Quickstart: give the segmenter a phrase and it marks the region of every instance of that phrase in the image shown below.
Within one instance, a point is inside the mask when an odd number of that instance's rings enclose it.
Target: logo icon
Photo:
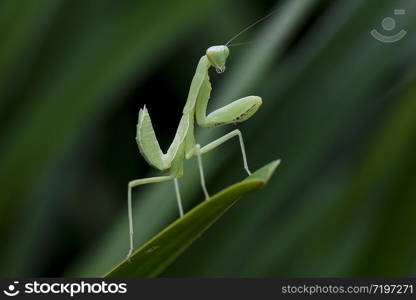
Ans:
[[[402,39],[407,33],[408,32],[402,29],[398,33],[391,35],[385,35],[379,32],[375,29],[374,29],[370,32],[373,37],[381,42],[386,43],[394,43]],[[390,32],[396,28],[396,22],[394,18],[390,17],[387,17],[383,19],[381,23],[382,27],[386,32]],[[394,15],[398,16],[402,16],[406,14],[406,13],[405,9],[395,9],[394,11]]]
[[[16,289],[16,285],[20,282],[18,281],[14,281],[14,283],[9,285],[8,288],[8,289],[3,291],[5,295],[12,297],[13,297],[19,294],[20,292],[20,291]]]

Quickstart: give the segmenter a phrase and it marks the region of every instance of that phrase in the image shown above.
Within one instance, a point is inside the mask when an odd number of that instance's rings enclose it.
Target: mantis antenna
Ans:
[[[250,41],[244,42],[234,43],[228,44],[228,47],[233,47],[245,45],[256,43],[267,42],[272,42],[272,40],[262,40],[258,41]]]
[[[258,20],[248,26],[242,30],[230,39],[225,45],[226,46],[230,45],[230,43],[242,34],[250,29],[259,23],[265,20],[278,11],[276,10],[274,10]],[[235,43],[234,45],[236,45]]]

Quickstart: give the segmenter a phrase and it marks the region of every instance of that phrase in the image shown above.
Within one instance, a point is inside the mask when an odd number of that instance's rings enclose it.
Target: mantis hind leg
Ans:
[[[130,246],[129,251],[126,259],[129,259],[132,253],[134,245],[133,240],[133,233],[134,235],[133,226],[132,202],[132,189],[135,187],[146,184],[153,183],[164,182],[172,180],[175,180],[175,189],[177,197],[179,210],[182,217],[183,213],[181,201],[179,190],[175,176],[158,176],[160,177],[155,177],[133,180],[128,183],[128,214],[129,224]]]

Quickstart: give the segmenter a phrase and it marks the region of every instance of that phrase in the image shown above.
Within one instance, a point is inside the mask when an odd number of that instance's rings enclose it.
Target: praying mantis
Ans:
[[[192,80],[188,95],[175,136],[166,153],[162,152],[154,131],[149,113],[145,106],[139,110],[136,139],[139,151],[148,164],[161,171],[170,175],[131,180],[128,184],[128,209],[130,248],[127,256],[129,260],[133,250],[132,188],[146,184],[173,181],[174,185],[180,217],[184,215],[178,182],[178,178],[183,177],[183,163],[185,159],[190,160],[193,156],[197,157],[201,186],[206,199],[210,197],[206,187],[201,156],[219,146],[234,137],[238,137],[240,145],[244,168],[249,175],[251,174],[248,165],[243,138],[240,130],[236,129],[204,146],[197,143],[194,136],[195,123],[202,128],[210,128],[224,125],[244,122],[254,115],[262,104],[262,99],[258,96],[249,96],[241,98],[212,112],[207,115],[207,107],[212,87],[210,81],[209,70],[212,66],[219,73],[224,73],[226,62],[230,52],[228,47],[230,42],[248,29],[270,16],[272,12],[244,29],[224,45],[210,46],[199,60],[195,74]]]

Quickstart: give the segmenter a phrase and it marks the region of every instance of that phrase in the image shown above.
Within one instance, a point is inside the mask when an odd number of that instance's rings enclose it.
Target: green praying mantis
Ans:
[[[205,54],[200,59],[193,77],[185,106],[174,138],[166,153],[162,152],[154,131],[149,113],[146,106],[139,110],[136,139],[141,154],[149,165],[170,175],[131,180],[128,184],[128,209],[130,248],[127,256],[129,260],[133,250],[132,188],[146,184],[173,181],[180,216],[183,217],[183,208],[177,179],[183,176],[183,163],[185,159],[189,160],[195,155],[197,158],[201,184],[205,198],[209,200],[209,194],[206,187],[201,156],[219,146],[234,137],[239,138],[244,168],[249,175],[251,174],[249,169],[242,135],[240,130],[236,129],[204,146],[202,146],[196,142],[194,133],[195,121],[200,127],[209,128],[230,124],[243,123],[256,113],[262,103],[262,99],[257,96],[248,96],[237,100],[212,112],[207,115],[207,105],[210,97],[211,87],[209,75],[209,68],[214,67],[217,73],[224,73],[226,62],[230,52],[228,47],[230,42],[248,29],[270,16],[272,12],[244,29],[224,45],[212,46],[207,49]]]

